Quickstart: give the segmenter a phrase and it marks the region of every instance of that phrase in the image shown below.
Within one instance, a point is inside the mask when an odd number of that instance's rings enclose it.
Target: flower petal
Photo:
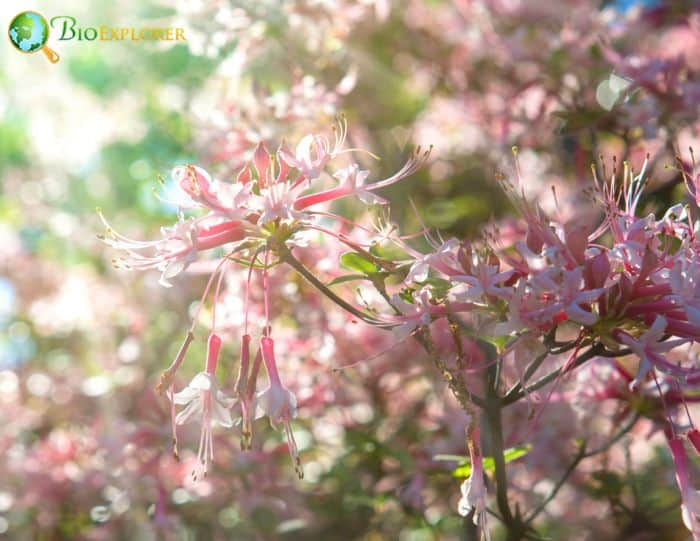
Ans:
[[[177,415],[175,420],[177,425],[181,425],[186,423],[191,420],[193,416],[197,415],[202,413],[202,400],[193,400],[186,406],[184,410]]]

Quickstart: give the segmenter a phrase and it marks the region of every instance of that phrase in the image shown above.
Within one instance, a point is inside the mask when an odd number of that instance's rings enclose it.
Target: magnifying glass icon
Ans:
[[[8,30],[9,39],[15,48],[20,52],[31,54],[42,51],[51,63],[57,63],[60,58],[58,54],[46,45],[49,37],[50,29],[49,25],[46,20],[41,14],[31,11],[26,11],[16,15],[10,23]]]

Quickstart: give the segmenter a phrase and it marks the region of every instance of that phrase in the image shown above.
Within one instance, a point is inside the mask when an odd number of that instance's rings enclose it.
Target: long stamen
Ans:
[[[304,473],[298,451],[298,449],[290,423],[287,420],[284,425],[287,438],[290,455],[294,463],[295,471],[301,481],[304,477]]]

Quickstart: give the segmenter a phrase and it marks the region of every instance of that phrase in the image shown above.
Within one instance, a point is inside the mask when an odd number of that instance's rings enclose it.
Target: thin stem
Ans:
[[[282,246],[279,250],[280,260],[288,264],[307,280],[308,282],[336,304],[356,317],[369,324],[377,326],[384,323],[371,316],[362,312],[341,298],[332,291],[309,271],[300,261],[296,259],[288,248]]]
[[[528,381],[536,372],[544,361],[549,355],[563,353],[573,348],[576,345],[574,341],[566,343],[560,344],[560,348],[556,350],[551,349],[546,351],[539,356],[528,365],[520,381],[516,382],[510,390],[504,395],[504,400],[508,400],[522,389],[522,385]]]
[[[487,402],[484,399],[469,392],[463,379],[460,374],[455,376],[449,369],[440,355],[431,338],[429,330],[427,326],[422,326],[414,336],[425,350],[440,372],[463,409],[470,415],[474,415],[474,405],[484,408]]]
[[[504,397],[504,401],[507,401],[522,389],[523,384],[527,382],[550,354],[550,352],[546,351],[531,362],[526,369],[521,379],[514,384]]]
[[[563,475],[551,490],[541,504],[534,509],[525,519],[526,524],[532,522],[546,507],[554,498],[563,485],[579,464],[586,456],[586,444],[584,441],[579,447],[574,459],[566,469]]]
[[[513,516],[508,502],[507,489],[507,477],[503,453],[504,449],[503,433],[501,413],[502,402],[498,394],[499,380],[497,366],[491,365],[487,373],[487,390],[485,410],[490,436],[490,449],[494,462],[494,478],[496,489],[496,497],[499,510],[504,524],[510,533],[513,521]]]
[[[188,332],[194,332],[198,319],[200,313],[210,289],[214,279],[216,275],[227,260],[227,258],[230,254],[220,261],[215,269],[211,274],[209,278],[200,301],[192,317],[192,322]]]
[[[565,471],[563,475],[554,487],[550,491],[546,498],[526,517],[525,522],[527,524],[531,523],[546,507],[555,497],[566,481],[582,461],[589,458],[606,451],[626,435],[635,425],[640,417],[640,413],[635,413],[627,424],[626,424],[609,440],[604,444],[594,450],[586,451],[586,443],[585,441],[580,444],[574,459]]]
[[[543,376],[537,380],[531,385],[524,388],[513,388],[503,399],[503,405],[506,406],[516,402],[527,394],[535,391],[554,380],[565,372],[563,366]],[[582,354],[567,368],[566,372],[573,370],[592,358],[599,355],[603,349],[600,344],[595,344],[589,348],[586,352]]]
[[[589,458],[606,451],[621,439],[634,427],[641,416],[640,412],[635,412],[630,421],[619,430],[617,434],[610,439],[606,443],[595,449],[586,453],[583,458]]]
[[[460,540],[463,541],[480,541],[481,535],[480,537],[479,527],[474,523],[473,519],[474,509],[467,516],[463,518],[463,523],[464,527],[461,531]]]
[[[219,270],[219,275],[212,304],[212,325],[211,332],[214,333],[216,329],[216,318],[217,308],[220,292],[220,290],[225,273],[226,265],[228,263],[228,259],[224,258]]]
[[[262,272],[263,287],[264,305],[265,319],[266,321],[265,328],[268,329],[270,328],[270,320],[269,297],[269,287],[268,270],[269,250],[265,250],[264,263],[264,268]]]
[[[247,277],[245,293],[244,320],[244,335],[248,335],[249,321],[250,291],[254,263],[263,247],[259,247],[253,255],[250,262]]]

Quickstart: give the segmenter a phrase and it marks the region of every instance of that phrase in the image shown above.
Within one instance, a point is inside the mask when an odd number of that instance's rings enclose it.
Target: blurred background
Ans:
[[[48,41],[62,59],[54,66],[41,54],[19,54],[6,39],[0,49],[0,534],[10,539],[343,539],[416,541],[459,538],[463,520],[456,513],[460,476],[455,462],[436,459],[441,454],[464,455],[465,416],[453,402],[434,369],[407,344],[394,344],[391,337],[348,322],[296,277],[278,277],[285,374],[300,401],[296,428],[307,478],[297,482],[282,437],[261,421],[253,452],[240,453],[237,434],[217,432],[217,462],[209,479],[195,484],[190,478],[192,451],[184,451],[181,463],[171,458],[168,405],[151,390],[176,353],[206,278],[196,273],[179,277],[173,289],[159,287],[157,273],[134,274],[112,269],[110,252],[95,236],[103,231],[95,209],[99,207],[121,233],[147,239],[174,220],[175,209],[153,196],[176,163],[199,163],[222,179],[233,179],[258,140],[275,149],[284,138],[292,144],[309,131],[327,130],[340,112],[348,118],[351,145],[365,147],[383,158],[365,164],[378,179],[398,169],[414,145],[436,145],[431,163],[417,174],[386,191],[394,203],[391,218],[406,231],[419,231],[422,223],[459,238],[479,236],[488,220],[518,230],[494,176],[512,170],[511,146],[518,145],[525,184],[546,211],[567,214],[587,208],[591,164],[600,155],[639,167],[648,152],[651,157],[651,210],[684,196],[677,173],[665,167],[692,144],[700,153],[700,10],[693,1],[560,2],[513,0],[366,0],[136,1],[103,3],[57,0],[47,3],[7,0],[0,3],[0,22],[4,29],[18,12],[33,9],[47,16],[71,15],[79,26],[183,27],[187,42]],[[554,539],[685,539],[668,457],[654,448],[654,444],[609,456],[590,467],[543,517],[541,527]],[[533,441],[551,441],[516,462],[519,497],[545,493],[563,469],[570,449],[559,443],[568,426],[583,421],[572,406],[552,406]],[[241,290],[230,286],[225,301],[230,337],[240,328]],[[320,268],[336,268],[339,254],[318,245],[307,254]],[[196,433],[183,429],[181,447],[195,449]],[[352,218],[366,210],[343,202],[337,210]],[[184,375],[195,374],[196,362],[187,360]],[[189,357],[202,358],[201,340]],[[238,346],[233,342],[225,353],[232,360]],[[230,387],[233,362],[224,375]]]

